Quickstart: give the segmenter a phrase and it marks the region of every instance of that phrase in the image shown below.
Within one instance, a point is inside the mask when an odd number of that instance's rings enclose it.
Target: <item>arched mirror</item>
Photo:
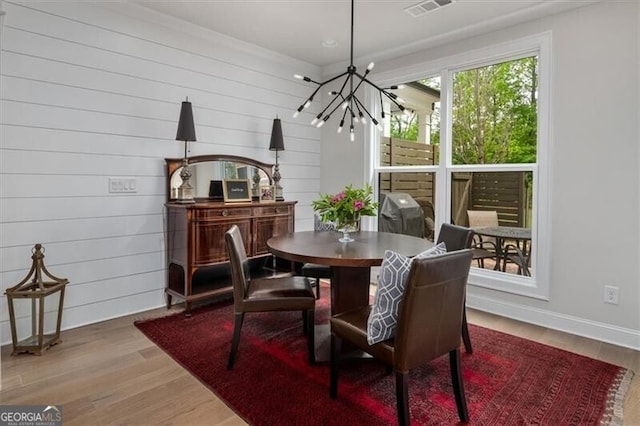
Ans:
[[[189,157],[189,165],[192,175],[189,181],[194,188],[194,197],[196,201],[222,201],[222,182],[226,179],[249,179],[253,197],[257,199],[260,186],[273,184],[272,172],[273,165],[244,157],[229,155],[203,155]],[[167,197],[168,201],[176,200],[178,195],[178,189],[182,183],[181,174],[183,158],[169,158],[165,159],[167,168]]]

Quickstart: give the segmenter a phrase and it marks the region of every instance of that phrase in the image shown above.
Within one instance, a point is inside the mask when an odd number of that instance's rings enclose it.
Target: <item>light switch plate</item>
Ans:
[[[137,192],[137,185],[136,178],[132,177],[109,177],[109,193],[133,193]]]

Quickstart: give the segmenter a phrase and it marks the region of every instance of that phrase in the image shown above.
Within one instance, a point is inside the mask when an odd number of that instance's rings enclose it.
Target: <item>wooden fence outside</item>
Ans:
[[[474,172],[472,173],[452,173],[452,222],[460,225],[468,226],[467,210],[497,210],[500,225],[525,227],[527,200],[525,185],[525,172]],[[408,193],[422,206],[426,216],[433,218],[433,208],[435,192],[435,175],[431,173],[384,173],[380,174],[379,186],[381,191]],[[430,165],[437,164],[439,146],[398,139],[383,138],[381,145],[381,165],[399,166],[408,165]]]
[[[526,198],[525,185],[525,172],[474,172],[472,173],[453,173],[452,180],[452,220],[459,225],[468,226],[467,210],[494,210],[498,212],[499,225],[525,227]]]
[[[426,216],[433,218],[434,188],[434,173],[412,173],[381,173],[379,185],[381,191],[396,192],[408,193],[423,209]],[[383,138],[381,146],[381,165],[399,166],[410,165],[435,165],[438,155],[438,146],[398,139]]]

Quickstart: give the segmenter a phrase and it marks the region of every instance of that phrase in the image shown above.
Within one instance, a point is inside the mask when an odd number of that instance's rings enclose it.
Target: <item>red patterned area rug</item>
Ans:
[[[191,318],[180,314],[136,322],[136,327],[219,396],[247,422],[254,425],[385,425],[396,423],[394,374],[386,374],[384,366],[375,362],[344,361],[340,373],[339,397],[336,401],[329,398],[329,366],[325,364],[311,366],[307,363],[306,342],[302,332],[300,313],[259,313],[246,315],[236,362],[233,371],[227,371],[226,367],[233,327],[231,303],[226,302],[195,309]],[[622,425],[622,404],[633,373],[627,369],[482,327],[469,325],[475,353],[469,355],[462,351],[462,367],[471,425]],[[411,418],[414,425],[450,425],[458,423],[447,355],[411,373],[409,382]],[[324,298],[317,303],[316,323],[328,321],[328,300]]]

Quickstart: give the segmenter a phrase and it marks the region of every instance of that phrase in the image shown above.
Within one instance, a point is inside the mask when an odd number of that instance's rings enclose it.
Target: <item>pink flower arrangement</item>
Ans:
[[[334,222],[338,228],[343,225],[352,223],[358,221],[361,216],[375,216],[378,203],[372,200],[372,188],[368,185],[361,189],[354,189],[350,184],[342,191],[334,195],[330,194],[320,194],[320,198],[312,202],[312,208],[320,215],[322,222]]]

